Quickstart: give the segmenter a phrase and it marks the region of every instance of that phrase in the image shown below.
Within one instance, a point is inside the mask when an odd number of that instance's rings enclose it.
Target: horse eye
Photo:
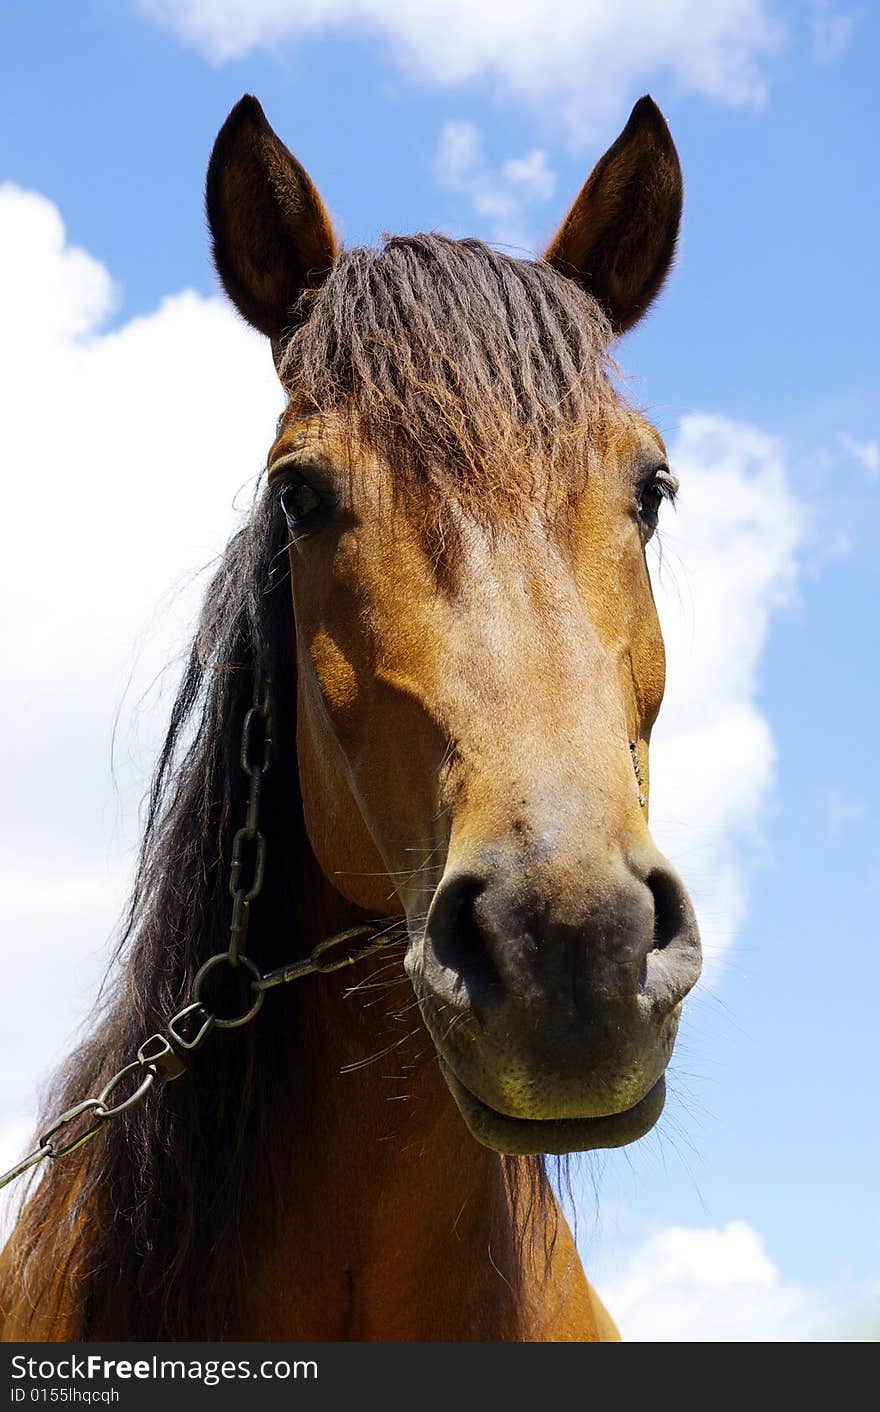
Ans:
[[[316,490],[305,480],[290,480],[283,485],[280,494],[280,502],[290,529],[298,528],[308,519],[319,511],[327,507]]]
[[[678,481],[667,466],[663,464],[653,470],[643,482],[640,488],[637,507],[639,515],[643,522],[653,531],[658,526],[660,506],[664,500],[674,503],[678,488]]]

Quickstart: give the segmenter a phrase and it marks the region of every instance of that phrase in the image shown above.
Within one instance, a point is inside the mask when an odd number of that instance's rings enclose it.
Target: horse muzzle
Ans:
[[[652,848],[641,848],[636,855],[605,864],[601,877],[593,867],[586,888],[552,887],[546,868],[526,869],[518,857],[497,848],[448,864],[429,911],[424,931],[410,946],[406,965],[450,1090],[474,1138],[504,1153],[566,1152],[624,1145],[646,1133],[658,1119],[665,1099],[664,1075],[675,1041],[683,999],[700,974],[700,940],[693,908],[682,884],[665,859]]]

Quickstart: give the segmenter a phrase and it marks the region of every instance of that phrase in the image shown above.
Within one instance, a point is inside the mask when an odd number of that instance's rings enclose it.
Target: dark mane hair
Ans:
[[[256,1025],[211,1039],[183,1078],[112,1124],[77,1156],[49,1167],[23,1217],[16,1273],[27,1289],[29,1268],[53,1268],[50,1251],[65,1255],[68,1282],[84,1312],[80,1338],[221,1338],[234,1311],[235,1267],[240,1257],[235,1233],[254,1153],[260,1154],[261,1183],[273,1180],[264,1160],[273,1149],[268,1128],[273,1098],[283,1085],[290,1009],[269,995]],[[231,840],[247,798],[239,758],[242,720],[250,701],[257,644],[270,644],[279,719],[295,720],[295,663],[292,659],[285,523],[273,492],[263,491],[247,524],[233,537],[210,584],[151,789],[138,869],[119,949],[122,963],[93,1034],[63,1069],[61,1089],[53,1082],[44,1120],[102,1086],[185,1003],[202,960],[227,946],[231,902],[228,891]],[[275,856],[298,857],[305,846],[299,809],[293,726],[280,734],[272,771],[267,778],[260,818]],[[260,902],[253,910],[249,946],[265,968],[289,959],[299,903],[286,868],[269,868]]]
[[[390,459],[397,471],[465,495],[471,487],[506,489],[505,477],[547,455],[561,474],[583,474],[583,441],[614,400],[606,368],[607,324],[594,300],[545,265],[517,262],[478,243],[425,235],[389,240],[381,250],[354,249],[342,255],[321,289],[306,296],[281,362],[293,414],[331,413]],[[219,1339],[231,1330],[245,1270],[238,1228],[245,1199],[281,1206],[284,1195],[268,1157],[296,1144],[275,1117],[288,1076],[292,997],[269,994],[259,1021],[244,1030],[215,1036],[185,1077],[118,1120],[67,1163],[49,1164],[16,1229],[13,1277],[27,1289],[30,1273],[53,1269],[72,1292],[83,1319],[69,1337],[116,1339]],[[200,963],[227,945],[230,911],[228,879],[232,835],[243,813],[246,783],[239,762],[240,737],[259,643],[266,642],[272,662],[278,719],[284,724],[260,816],[274,858],[303,859],[308,849],[302,822],[295,745],[295,680],[285,522],[274,490],[260,491],[248,521],[232,538],[210,583],[152,786],[138,870],[119,948],[120,968],[95,1030],[52,1085],[44,1121],[100,1088],[185,1001]],[[290,959],[303,907],[295,868],[270,868],[251,922],[248,950],[266,969]],[[508,1163],[523,1218],[548,1195],[543,1161]],[[46,1289],[32,1292],[35,1314]]]

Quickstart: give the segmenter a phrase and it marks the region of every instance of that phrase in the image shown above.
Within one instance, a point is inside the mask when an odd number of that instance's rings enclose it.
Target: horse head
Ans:
[[[645,556],[662,505],[677,489],[660,433],[623,398],[614,380],[608,344],[643,316],[672,262],[683,197],[678,159],[665,122],[650,98],[638,102],[622,134],[595,168],[541,261],[519,261],[480,244],[427,235],[389,239],[380,250],[341,249],[314,183],[270,128],[256,99],[244,98],[217,138],[208,174],[207,202],[218,272],[238,311],[270,340],[288,402],[268,457],[269,475],[287,519],[297,674],[297,747],[305,823],[314,856],[337,892],[373,914],[406,914],[406,969],[451,1091],[473,1136],[503,1153],[559,1152],[620,1145],[641,1136],[657,1121],[683,1000],[700,973],[700,946],[693,909],[677,873],[655,846],[648,826],[649,740],[664,690],[664,649]]]

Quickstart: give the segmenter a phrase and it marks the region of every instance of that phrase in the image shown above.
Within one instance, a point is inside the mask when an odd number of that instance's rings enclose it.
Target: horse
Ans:
[[[0,1329],[5,1340],[615,1341],[620,1335],[584,1270],[546,1159],[634,1142],[658,1121],[683,1001],[700,973],[699,931],[686,889],[648,831],[649,740],[664,690],[664,651],[645,554],[662,506],[678,489],[660,434],[622,395],[609,349],[651,305],[673,261],[683,203],[679,159],[661,111],[645,96],[586,182],[542,259],[522,260],[477,241],[432,233],[385,238],[380,248],[342,248],[314,182],[273,131],[255,97],[244,96],[219,131],[207,171],[206,202],[217,272],[236,310],[267,338],[287,398],[252,508],[224,552],[208,589],[151,789],[136,878],[123,929],[117,975],[87,1039],[55,1082],[52,1113],[90,1094],[96,1139],[46,1168],[24,1203],[0,1262]],[[266,998],[259,1018],[199,1048],[178,1016],[163,1050],[142,1046],[195,991],[201,1030]],[[370,935],[373,954],[338,970],[312,961],[325,938]],[[238,823],[262,844],[258,884],[242,892]],[[301,985],[261,990],[260,976],[294,956]],[[110,1089],[136,1065],[138,1089],[109,1123]],[[263,764],[247,759],[254,716],[264,719]],[[264,773],[257,828],[250,777]]]

